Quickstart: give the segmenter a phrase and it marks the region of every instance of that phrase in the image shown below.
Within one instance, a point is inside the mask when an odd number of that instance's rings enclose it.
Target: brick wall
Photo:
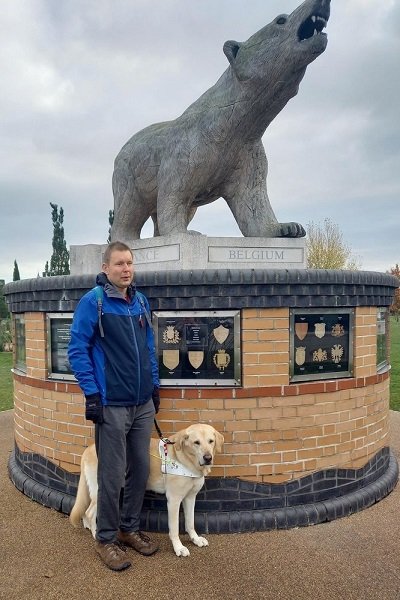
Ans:
[[[242,342],[243,388],[184,389],[166,388],[161,391],[161,408],[157,421],[166,436],[194,422],[209,422],[225,435],[224,453],[218,457],[212,476],[237,477],[252,481],[280,483],[331,467],[357,468],[366,464],[371,457],[388,443],[389,373],[376,374],[376,307],[357,307],[355,311],[354,352],[354,378],[289,384],[289,308],[252,308],[242,310]],[[46,380],[47,358],[45,313],[25,312],[27,374],[14,373],[15,405],[15,438],[20,451],[37,453],[72,473],[79,471],[80,457],[84,449],[93,439],[93,428],[84,419],[83,398],[77,384]]]

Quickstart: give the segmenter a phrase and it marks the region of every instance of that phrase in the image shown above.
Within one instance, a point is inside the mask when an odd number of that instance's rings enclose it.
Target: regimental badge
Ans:
[[[297,322],[299,323],[295,323],[295,332],[298,339],[302,340],[306,337],[308,330],[308,323],[306,322]]]
[[[331,353],[332,359],[334,363],[338,363],[341,361],[344,351],[343,347],[339,344],[335,344],[331,349]]]
[[[229,334],[229,329],[223,326],[224,325],[220,325],[212,331],[215,338],[218,342],[219,344],[223,344],[224,342],[227,338]]]
[[[315,326],[315,336],[319,338],[323,338],[325,336],[325,332],[326,324],[324,323],[316,323]]]
[[[305,353],[306,347],[297,347],[296,350],[295,357],[295,361],[298,366],[302,366],[304,364],[306,355]]]
[[[180,335],[178,330],[173,325],[169,325],[164,329],[163,334],[163,339],[164,343],[169,344],[175,344],[179,343],[180,339]]]
[[[219,369],[220,373],[224,373],[224,369],[229,365],[230,361],[230,354],[226,353],[224,349],[221,349],[217,351],[217,352],[213,357],[213,361],[216,367]]]
[[[344,326],[338,323],[332,327],[332,331],[331,332],[333,337],[339,337],[343,336],[345,332],[344,327]]]
[[[322,349],[323,348],[319,348],[319,349],[313,352],[313,362],[322,362],[327,360],[327,351]]]
[[[188,357],[190,364],[195,368],[193,369],[198,369],[201,365],[204,359],[204,351],[188,351]]]
[[[179,364],[179,351],[178,349],[176,350],[163,350],[162,357],[163,355],[163,364],[171,371],[173,371]]]

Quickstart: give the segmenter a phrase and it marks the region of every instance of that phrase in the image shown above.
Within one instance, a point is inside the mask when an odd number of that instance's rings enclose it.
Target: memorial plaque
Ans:
[[[73,313],[47,313],[47,336],[48,358],[48,378],[75,380],[74,376],[71,369],[68,358],[68,346],[70,339],[70,331],[72,323]]]
[[[162,386],[174,386],[178,385],[195,386],[236,386],[241,384],[240,339],[240,311],[156,311],[152,314],[159,364],[160,382]]]
[[[340,378],[353,376],[353,309],[292,309],[290,315],[290,382],[295,381]]]

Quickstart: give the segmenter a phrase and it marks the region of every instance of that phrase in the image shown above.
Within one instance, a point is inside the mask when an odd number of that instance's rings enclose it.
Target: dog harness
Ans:
[[[161,461],[161,470],[163,474],[170,474],[179,475],[187,477],[198,478],[202,476],[197,473],[195,473],[179,462],[168,458],[168,448],[167,444],[160,440],[159,445],[159,453]]]

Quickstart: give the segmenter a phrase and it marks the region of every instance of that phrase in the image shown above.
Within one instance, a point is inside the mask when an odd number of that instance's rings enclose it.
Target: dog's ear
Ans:
[[[181,450],[185,442],[189,437],[185,428],[185,430],[180,431],[170,437],[171,441],[175,442],[174,443],[174,448],[178,450]]]
[[[216,450],[217,452],[221,452],[223,443],[224,443],[224,438],[222,434],[215,430],[216,442]]]

